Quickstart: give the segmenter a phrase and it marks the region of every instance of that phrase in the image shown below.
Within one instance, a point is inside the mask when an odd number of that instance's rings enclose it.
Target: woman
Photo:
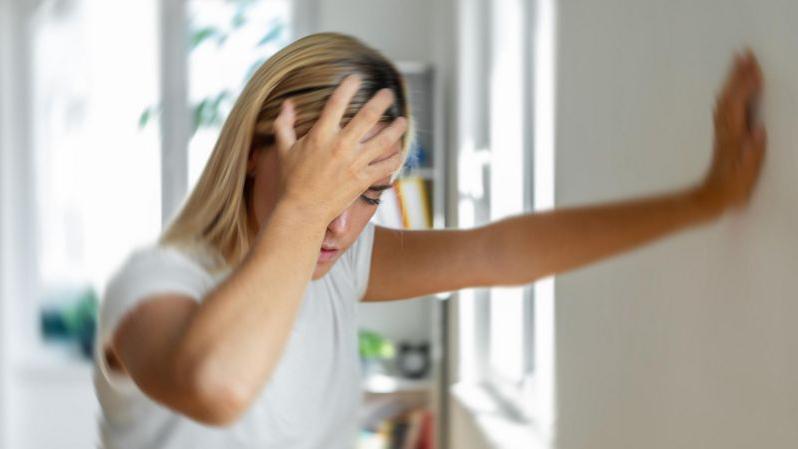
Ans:
[[[727,208],[745,205],[758,176],[765,149],[764,128],[751,125],[747,110],[762,89],[761,73],[751,53],[738,57],[716,106],[714,159],[704,180],[674,193],[631,201],[516,216],[470,230],[405,231],[384,229],[370,222],[382,191],[390,186],[406,156],[412,134],[412,120],[403,79],[389,61],[354,38],[328,32],[299,39],[273,56],[252,77],[235,105],[198,184],[157,245],[135,251],[109,283],[101,309],[95,382],[103,413],[100,436],[106,448],[351,448],[360,390],[355,313],[356,302],[405,298],[469,287],[524,284],[628,250],[666,234],[719,217]]]

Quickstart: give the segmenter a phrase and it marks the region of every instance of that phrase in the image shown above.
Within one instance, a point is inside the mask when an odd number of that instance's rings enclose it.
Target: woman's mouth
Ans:
[[[328,247],[322,246],[318,260],[318,262],[326,262],[333,259],[339,251],[339,249],[332,247]]]

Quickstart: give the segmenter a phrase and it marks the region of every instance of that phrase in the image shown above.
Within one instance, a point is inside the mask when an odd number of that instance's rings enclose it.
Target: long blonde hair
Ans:
[[[352,100],[340,126],[349,122],[363,105],[381,88],[391,88],[395,101],[379,121],[388,122],[399,116],[408,118],[409,127],[402,140],[402,159],[406,159],[414,137],[414,127],[404,78],[395,66],[381,54],[353,37],[337,33],[317,33],[297,40],[276,53],[257,70],[242,91],[225,122],[213,151],[198,181],[179,212],[164,231],[160,240],[161,245],[173,245],[190,251],[199,247],[210,250],[218,256],[211,269],[220,270],[238,263],[248,253],[253,238],[248,219],[248,207],[251,183],[247,181],[247,161],[251,151],[257,151],[274,143],[273,124],[284,99],[291,98],[296,112],[295,130],[298,138],[307,133],[319,117],[325,103],[342,79],[353,72],[359,74],[362,80],[360,89]]]

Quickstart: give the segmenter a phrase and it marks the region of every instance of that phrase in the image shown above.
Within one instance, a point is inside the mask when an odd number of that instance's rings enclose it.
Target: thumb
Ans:
[[[746,161],[753,164],[758,167],[762,162],[767,144],[767,136],[764,126],[759,125],[752,132],[745,147],[743,156]]]
[[[767,132],[763,126],[759,126],[756,130],[754,134],[754,138],[753,147],[755,154],[755,161],[757,172],[760,170],[764,160],[767,148],[768,143]]]
[[[280,112],[273,125],[276,139],[276,147],[281,156],[285,154],[292,147],[296,141],[296,135],[294,130],[295,114],[292,102],[289,100],[285,100],[282,104]]]
[[[767,143],[767,136],[764,127],[758,126],[752,133],[744,150],[743,157],[743,163],[746,168],[745,173],[748,195],[750,196],[760,175],[765,155]]]

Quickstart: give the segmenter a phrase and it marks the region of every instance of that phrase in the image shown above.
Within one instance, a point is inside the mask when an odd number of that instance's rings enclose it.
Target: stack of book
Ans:
[[[434,449],[435,445],[433,414],[429,409],[417,408],[384,420],[374,429],[362,431],[357,449]]]
[[[378,223],[383,226],[399,229],[428,229],[432,227],[432,217],[428,181],[421,177],[413,175],[401,178],[395,181],[394,187],[383,192],[380,197],[381,202],[375,217]]]

